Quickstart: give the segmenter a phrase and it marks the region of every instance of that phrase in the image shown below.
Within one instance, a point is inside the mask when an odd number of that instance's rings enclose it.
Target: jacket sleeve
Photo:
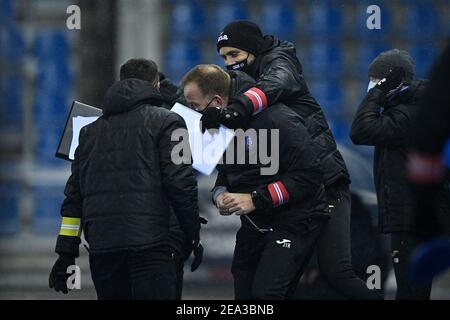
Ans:
[[[215,184],[212,190],[211,189],[212,195],[212,201],[215,206],[216,204],[216,200],[219,195],[224,192],[228,192],[229,186],[227,179],[226,174],[223,170],[219,169],[218,168],[218,173]]]
[[[295,121],[296,117],[289,117],[280,128],[279,142],[280,146],[279,154],[281,155],[278,179],[266,185],[259,186],[256,190],[261,197],[266,208],[273,208],[291,202],[302,202],[311,200],[323,186],[323,174],[320,165],[320,161],[317,147],[311,140],[306,128],[303,123],[299,121]]]
[[[61,225],[56,245],[55,252],[61,254],[68,254],[77,257],[79,256],[79,245],[81,242],[80,237],[82,229],[81,225],[82,213],[82,199],[79,180],[79,152],[80,148],[78,147],[75,152],[74,160],[71,166],[71,174],[66,184],[64,192],[65,196],[61,209],[61,214],[62,218]],[[87,128],[83,128],[80,133],[80,144],[82,143],[84,134]]]
[[[198,233],[200,229],[198,199],[197,181],[191,163],[179,163],[172,160],[172,149],[181,142],[172,140],[172,134],[176,129],[187,130],[184,120],[178,115],[172,112],[165,119],[161,129],[161,134],[158,143],[160,162],[161,175],[163,187],[175,213],[182,229],[185,233],[187,238],[186,240],[190,243],[198,238]],[[188,140],[185,145],[189,148]]]
[[[297,67],[291,58],[280,55],[270,60],[264,62],[265,67],[255,86],[251,88],[243,94],[236,97],[238,101],[246,106],[247,110],[252,110],[252,114],[254,115],[260,112],[269,106],[276,104],[277,102],[286,101],[291,95],[300,91],[307,91],[306,83],[299,72]]]
[[[375,88],[370,90],[357,111],[351,126],[350,137],[353,143],[357,145],[383,145],[391,147],[402,145],[407,138],[411,122],[411,113],[407,110],[413,106],[403,104],[393,107],[381,114],[381,107],[378,102],[382,94],[381,90]]]

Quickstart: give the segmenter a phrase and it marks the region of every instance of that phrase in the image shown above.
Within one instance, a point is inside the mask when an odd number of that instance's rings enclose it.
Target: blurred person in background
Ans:
[[[113,85],[106,94],[103,106],[103,115],[98,120],[82,129],[72,166],[72,173],[66,184],[64,201],[61,208],[62,222],[55,250],[59,256],[50,274],[49,285],[57,291],[67,292],[67,267],[75,264],[75,259],[79,254],[80,235],[82,230],[89,245],[89,260],[92,277],[99,299],[176,299],[176,270],[173,258],[174,247],[179,250],[175,242],[182,240],[184,248],[188,248],[184,254],[183,261],[193,252],[196,258],[191,266],[194,271],[200,263],[203,250],[200,244],[200,225],[197,198],[197,182],[191,165],[183,164],[175,165],[171,159],[171,150],[178,142],[171,140],[171,133],[177,129],[186,129],[183,119],[176,114],[160,106],[162,99],[159,89],[160,85],[157,65],[151,60],[130,60],[121,67],[121,80]],[[173,231],[172,208],[178,220],[182,234]]]
[[[450,268],[450,215],[449,194],[446,187],[449,183],[450,151],[450,93],[448,89],[450,82],[450,42],[448,42],[446,48],[433,67],[430,77],[430,83],[428,88],[412,132],[413,136],[412,149],[409,154],[408,161],[408,175],[415,201],[415,229],[424,241],[423,245],[417,248],[411,268],[413,280],[429,281],[436,275]]]
[[[424,91],[427,85],[426,80],[414,80],[414,61],[408,52],[402,50],[394,49],[382,53],[372,61],[368,69],[369,82],[368,93],[355,114],[350,133],[350,137],[354,144],[375,146],[374,163],[374,178],[378,202],[379,220],[379,227],[382,232],[391,234],[391,249],[394,269],[397,285],[396,299],[429,299],[432,283],[414,284],[408,279],[408,260],[413,250],[419,242],[419,237],[414,227],[413,200],[412,195],[408,186],[406,166],[408,149],[414,120],[417,116]],[[448,210],[448,203],[443,199],[442,206]],[[442,192],[448,194],[448,188]]]
[[[264,36],[258,25],[249,21],[235,21],[228,24],[218,38],[217,51],[223,59],[228,70],[238,70],[246,73],[256,80],[254,86],[230,99],[228,107],[220,109],[207,108],[202,118],[204,129],[217,128],[220,123],[230,128],[241,128],[256,115],[280,102],[290,108],[305,121],[307,129],[315,144],[319,145],[322,170],[324,174],[326,192],[331,212],[331,221],[325,226],[325,230],[319,241],[317,249],[320,269],[330,285],[348,299],[381,299],[375,290],[369,290],[364,282],[356,276],[351,263],[351,249],[350,226],[351,213],[350,178],[344,161],[337,148],[335,140],[320,106],[311,94],[302,73],[302,66],[297,57],[294,44],[269,35]]]
[[[218,166],[219,175],[215,186],[227,191],[215,195],[217,205],[222,215],[235,214],[241,216],[241,227],[237,233],[232,265],[232,272],[234,279],[235,299],[284,299],[291,298],[296,288],[301,275],[310,259],[313,250],[329,216],[318,152],[318,147],[310,138],[302,119],[287,107],[280,104],[253,117],[245,129],[255,129],[256,141],[251,142],[247,135],[243,141],[236,141],[232,146],[237,148],[230,163],[227,158],[224,164]],[[229,97],[241,91],[240,84],[244,86],[253,80],[244,74],[237,82],[235,73],[231,76],[216,65],[199,65],[188,72],[183,79],[182,84],[186,100],[200,112],[211,108],[223,108],[227,106]],[[255,164],[249,162],[251,150],[263,141],[261,129],[265,131],[279,130],[279,141],[268,138],[268,145],[279,144],[279,154],[270,156],[279,158],[279,166],[275,173],[265,175],[260,172],[263,165],[259,155]],[[239,164],[238,158],[246,159],[243,164]],[[244,150],[238,149],[238,145],[245,145]],[[236,140],[243,138],[236,135]]]

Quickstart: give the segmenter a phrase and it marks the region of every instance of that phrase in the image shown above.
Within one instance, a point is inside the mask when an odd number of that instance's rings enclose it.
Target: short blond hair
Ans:
[[[185,87],[188,83],[193,83],[197,84],[203,95],[207,96],[211,96],[218,95],[224,98],[228,98],[230,91],[231,79],[230,75],[217,65],[213,64],[200,64],[191,69],[184,77],[182,81],[182,86]]]

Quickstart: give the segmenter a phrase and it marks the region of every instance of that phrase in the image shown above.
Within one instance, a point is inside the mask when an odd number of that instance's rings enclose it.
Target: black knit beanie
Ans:
[[[250,21],[242,20],[238,20],[230,23],[224,28],[218,39],[217,44],[217,52],[223,47],[232,47],[243,50],[257,56],[259,52],[264,39],[262,32],[258,25]]]
[[[382,79],[386,77],[391,69],[395,67],[401,67],[405,71],[405,75],[404,80],[408,82],[412,82],[414,75],[414,62],[412,58],[408,52],[403,50],[395,49],[383,52],[377,56],[369,66],[368,72],[368,76],[373,78]]]

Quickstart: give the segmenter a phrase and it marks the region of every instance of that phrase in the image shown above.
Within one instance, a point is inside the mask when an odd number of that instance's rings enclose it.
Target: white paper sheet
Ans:
[[[73,118],[72,117],[73,125],[73,134],[69,155],[69,159],[74,160],[74,156],[76,148],[78,147],[79,141],[79,135],[82,128],[87,125],[97,120],[100,117],[88,117],[78,116]]]
[[[212,135],[207,131],[203,134],[200,129],[200,122],[201,114],[177,102],[171,110],[177,113],[185,120],[189,135],[189,141],[192,154],[194,168],[203,174],[210,175],[213,171],[221,159],[226,149],[234,136],[234,131],[223,126],[221,126],[217,134]]]

